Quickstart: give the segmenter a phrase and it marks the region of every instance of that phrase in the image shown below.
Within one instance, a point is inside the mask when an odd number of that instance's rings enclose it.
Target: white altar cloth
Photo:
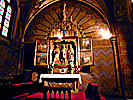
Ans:
[[[80,74],[41,74],[40,76],[39,83],[43,82],[42,81],[42,78],[63,78],[61,79],[67,78],[76,79],[74,78],[79,79],[79,83],[82,84],[81,78]]]

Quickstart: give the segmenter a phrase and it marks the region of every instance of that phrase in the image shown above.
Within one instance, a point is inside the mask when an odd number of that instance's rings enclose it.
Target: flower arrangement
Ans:
[[[70,67],[71,71],[74,66],[73,62],[70,62]]]
[[[50,69],[54,69],[54,64],[53,62],[50,66]]]
[[[50,66],[50,69],[54,69],[54,66]]]

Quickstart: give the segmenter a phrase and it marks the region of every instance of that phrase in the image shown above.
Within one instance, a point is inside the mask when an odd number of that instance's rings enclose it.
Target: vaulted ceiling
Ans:
[[[63,16],[64,2],[66,3],[67,21],[70,21],[72,15],[72,18],[73,22],[74,22],[82,28],[82,32],[83,32],[85,36],[92,36],[95,38],[99,37],[98,32],[99,29],[102,28],[109,28],[109,24],[108,24],[106,11],[107,11],[105,4],[102,0],[98,0],[97,2],[93,0],[88,1],[90,2],[73,1],[68,0],[66,1],[58,1],[48,5],[49,6],[46,6],[42,3],[37,6],[36,4],[33,10],[33,7],[32,9],[32,13],[30,14],[28,19],[27,22],[24,33],[25,41],[33,41],[36,39],[47,39],[50,33],[50,30],[48,30],[56,24],[63,20]]]

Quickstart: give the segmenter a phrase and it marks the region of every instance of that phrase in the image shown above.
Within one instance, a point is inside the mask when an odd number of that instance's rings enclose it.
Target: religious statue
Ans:
[[[66,12],[66,4],[64,2],[64,6],[63,15],[64,16],[63,21],[66,21],[67,17]]]
[[[68,58],[67,56],[68,60],[68,64],[70,64],[70,62],[74,63],[74,50],[71,44],[69,45],[68,46],[68,50],[67,54],[68,52]]]
[[[60,56],[60,62],[63,63],[67,63],[67,50],[65,46],[65,45],[64,43],[61,47]]]
[[[58,46],[58,45],[54,47],[54,52],[53,50],[54,56],[54,64],[59,64],[59,60],[60,50]]]

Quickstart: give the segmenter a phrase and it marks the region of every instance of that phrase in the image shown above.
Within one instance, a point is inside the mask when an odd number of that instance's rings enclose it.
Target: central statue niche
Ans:
[[[50,57],[50,63],[56,65],[61,65],[59,66],[63,65],[76,64],[76,39],[63,39],[59,40],[50,40],[50,54],[51,52]]]

